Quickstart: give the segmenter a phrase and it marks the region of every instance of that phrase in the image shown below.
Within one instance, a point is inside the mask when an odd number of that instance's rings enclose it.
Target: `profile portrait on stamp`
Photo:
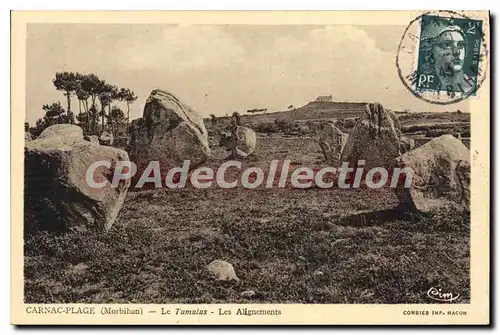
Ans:
[[[438,92],[443,91],[453,95],[457,93],[466,95],[473,93],[476,88],[480,48],[481,44],[481,22],[475,20],[424,15],[421,22],[421,31],[418,60],[417,78],[416,82],[417,90],[422,91],[429,90]]]

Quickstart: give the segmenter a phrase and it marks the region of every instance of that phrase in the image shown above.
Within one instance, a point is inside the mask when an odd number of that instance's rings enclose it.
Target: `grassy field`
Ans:
[[[25,301],[31,303],[125,303],[235,303],[239,302],[290,303],[436,303],[425,296],[432,286],[460,294],[455,303],[468,303],[470,295],[469,214],[453,211],[428,215],[408,214],[395,210],[397,199],[388,189],[376,190],[364,188],[349,190],[312,188],[305,190],[284,188],[246,190],[241,188],[228,190],[213,187],[208,189],[155,190],[129,193],[115,225],[109,232],[84,234],[73,232],[54,235],[42,232],[25,237]],[[313,140],[305,137],[259,136],[256,151],[244,164],[265,167],[273,159],[290,159],[294,165],[324,166],[319,148]],[[216,281],[207,273],[206,266],[217,258],[232,263],[239,278],[239,282]],[[226,155],[217,148],[209,163],[216,167]],[[245,290],[254,290],[256,294],[250,299],[240,296]]]

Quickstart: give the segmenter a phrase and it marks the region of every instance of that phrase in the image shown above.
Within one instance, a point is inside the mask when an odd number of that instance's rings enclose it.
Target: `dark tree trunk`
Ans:
[[[90,115],[88,107],[88,100],[86,99],[87,100],[83,100],[84,108],[86,115],[86,125],[87,133],[89,136],[91,131],[90,124]]]
[[[67,103],[67,116],[69,120],[70,123],[74,123],[73,122],[71,114],[71,93],[70,91],[66,91]]]
[[[108,118],[107,120],[109,127],[110,130],[114,137],[115,134],[113,126],[114,126],[113,119],[111,112],[112,108],[112,103],[111,100],[108,104]]]
[[[82,102],[80,98],[78,98],[79,111],[79,115],[81,118],[82,114]],[[84,128],[83,128],[84,130],[86,129]]]
[[[101,118],[102,127],[101,132],[104,131],[105,121],[105,109],[106,108],[102,107],[101,112],[102,113]]]
[[[127,100],[127,127],[129,123],[129,118],[130,110],[129,103]]]
[[[92,95],[92,133],[94,135],[98,134],[97,133],[97,114],[95,106],[96,95]]]

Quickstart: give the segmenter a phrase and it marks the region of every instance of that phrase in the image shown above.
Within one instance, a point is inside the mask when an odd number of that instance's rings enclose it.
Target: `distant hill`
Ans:
[[[241,117],[244,122],[249,123],[272,122],[276,119],[294,121],[302,121],[322,119],[332,119],[353,117],[357,117],[362,113],[366,103],[340,102],[318,101],[312,101],[305,105],[304,106],[286,111],[281,111],[270,113],[254,115],[242,115]]]
[[[310,120],[312,121],[344,118],[346,119],[359,117],[363,111],[366,103],[360,102],[343,102],[321,101],[312,101],[301,107],[289,110],[265,113],[251,114],[245,114],[241,115],[241,120],[244,124],[255,125],[263,123],[274,123],[275,120],[293,122],[304,123]],[[394,111],[399,117],[402,124],[413,125],[423,123],[470,122],[470,113],[454,112],[425,113]],[[229,123],[229,117],[221,117],[220,124]],[[210,122],[207,117],[206,122]]]
[[[343,117],[343,122],[336,123],[341,130],[348,133],[352,130],[357,118],[363,113],[366,103],[322,101],[316,100],[298,108],[285,111],[257,114],[245,114],[240,116],[242,124],[250,127],[260,133],[281,133],[289,135],[298,134],[308,134],[308,132],[314,132],[319,123],[329,120],[336,122]],[[412,138],[432,138],[446,134],[453,134],[460,133],[463,138],[470,138],[470,114],[457,111],[451,112],[422,112],[395,111],[403,128],[403,133]],[[209,132],[228,131],[230,123],[230,116],[217,118],[214,122],[206,118],[206,124]]]

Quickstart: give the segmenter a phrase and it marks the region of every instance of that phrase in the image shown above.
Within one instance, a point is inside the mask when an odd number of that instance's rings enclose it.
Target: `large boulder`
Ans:
[[[242,126],[236,126],[230,137],[222,135],[220,142],[220,145],[231,151],[231,158],[246,158],[255,151],[256,145],[256,135],[255,131],[249,128]]]
[[[79,140],[83,138],[83,129],[75,125],[69,124],[56,124],[44,129],[37,139],[41,139],[53,137],[61,137],[64,141],[71,140],[75,138]]]
[[[148,165],[150,161],[159,161],[162,168],[171,168],[181,165],[184,160],[191,160],[191,169],[203,164],[210,155],[210,150],[208,142],[208,135],[201,116],[169,92],[157,89],[152,91],[146,102],[142,118],[132,121],[129,130],[129,138],[128,145],[130,157],[138,166],[138,174],[142,173],[141,169]]]
[[[462,142],[451,135],[444,135],[430,141],[425,144],[398,157],[396,161],[399,168],[410,168],[412,172],[412,183],[409,188],[405,188],[401,178],[396,191],[400,204],[410,210],[424,212],[430,212],[436,209],[452,206],[457,206],[468,209],[470,198],[470,153],[468,149]]]
[[[130,180],[122,180],[115,188],[108,182],[104,188],[95,188],[87,182],[86,176],[89,166],[93,163],[99,161],[111,161],[111,167],[99,166],[93,173],[94,182],[112,181],[114,169],[118,161],[128,161],[128,156],[126,152],[120,149],[104,146],[85,140],[81,128],[74,125],[65,124],[52,126],[44,130],[37,139],[25,143],[25,225],[28,230],[37,229],[58,231],[70,229],[85,230],[89,229],[106,230],[112,226],[122,206],[128,189],[130,185]]]
[[[328,122],[318,133],[318,140],[326,162],[331,165],[335,166],[340,165],[341,161],[341,156],[344,148],[347,142],[349,135],[344,133],[333,124]]]
[[[400,155],[399,146],[400,136],[394,123],[393,116],[385,110],[381,104],[377,103],[371,103],[366,105],[363,113],[355,125],[350,134],[342,154],[342,162],[348,162],[349,166],[356,167],[359,160],[365,160],[365,169],[370,169],[374,167],[380,167],[389,168],[393,167],[394,159]]]

